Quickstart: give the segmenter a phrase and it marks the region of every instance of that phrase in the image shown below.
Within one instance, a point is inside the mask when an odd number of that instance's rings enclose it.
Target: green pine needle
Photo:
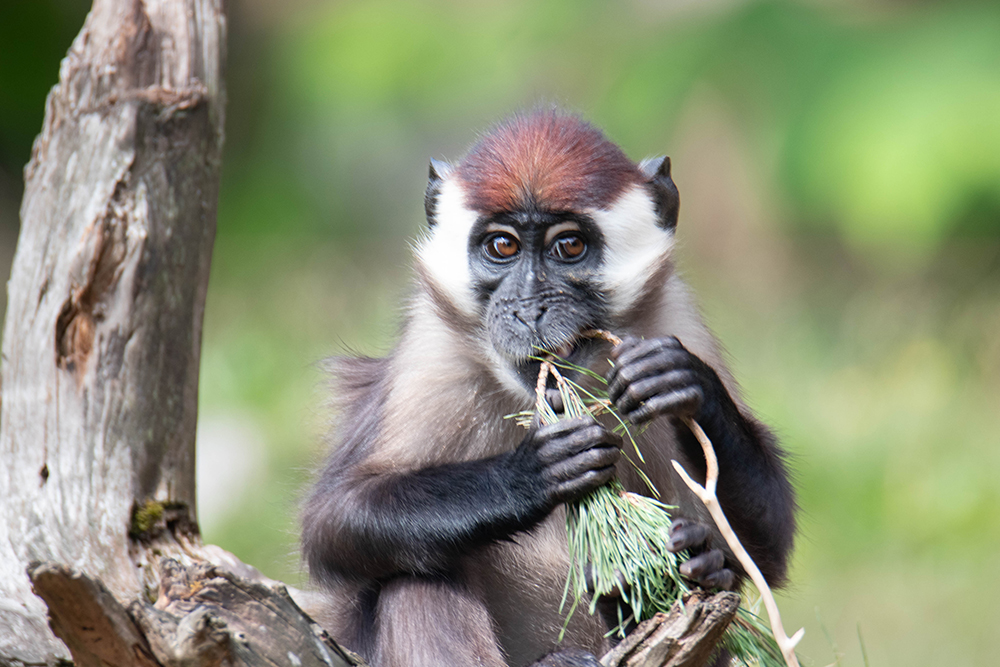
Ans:
[[[571,565],[567,586],[576,603],[592,594],[589,611],[594,614],[598,597],[605,595],[619,595],[633,612],[612,631],[624,635],[624,628],[633,618],[643,620],[662,610],[668,610],[675,600],[689,590],[679,574],[680,557],[666,549],[671,524],[667,506],[649,497],[627,492],[617,478],[579,501],[567,505],[567,528]],[[629,584],[623,591],[620,586],[621,580]]]

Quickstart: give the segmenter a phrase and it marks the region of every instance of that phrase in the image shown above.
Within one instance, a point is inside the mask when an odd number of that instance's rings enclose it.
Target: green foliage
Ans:
[[[790,130],[787,172],[794,192],[812,217],[836,223],[850,243],[859,247],[874,246],[881,252],[893,244],[926,254],[953,232],[996,233],[1000,208],[1000,102],[1000,11],[938,11],[885,32],[865,35],[849,59],[830,72],[823,89],[806,102],[804,112]]]
[[[659,611],[667,611],[687,588],[678,571],[679,557],[667,549],[671,521],[668,506],[648,497],[628,492],[617,479],[567,507],[567,531],[571,566],[567,577],[566,594],[573,596],[566,623],[581,600],[591,595],[590,614],[595,613],[598,597],[610,595],[619,596],[633,610],[630,618],[620,618],[618,628],[612,631],[624,635],[625,624],[632,619],[644,620]],[[539,420],[544,425],[613,410],[603,395],[596,397],[557,373],[557,384],[565,410],[557,415],[541,395],[535,409]],[[641,457],[626,423],[617,418],[636,454]],[[564,369],[568,364],[559,358],[542,360]],[[649,492],[656,493],[655,488],[649,483]],[[601,381],[600,375],[589,374]],[[548,376],[548,368],[541,371]]]

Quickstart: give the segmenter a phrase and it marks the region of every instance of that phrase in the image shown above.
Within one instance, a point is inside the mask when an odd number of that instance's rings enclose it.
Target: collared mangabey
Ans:
[[[638,437],[646,472],[676,512],[670,548],[695,553],[683,574],[706,588],[738,588],[743,575],[701,505],[680,482],[669,463],[674,458],[703,479],[705,466],[701,449],[677,416],[694,416],[714,443],[720,463],[719,499],[740,538],[772,585],[782,582],[793,538],[795,505],[782,454],[770,432],[750,414],[672,259],[679,200],[666,157],[634,163],[592,125],[554,109],[510,117],[481,138],[456,166],[432,160],[425,204],[429,228],[416,247],[414,284],[397,346],[384,358],[340,358],[332,361],[339,410],[333,451],[304,508],[302,546],[311,574],[333,594],[330,632],[377,667],[589,665],[609,646],[602,615],[574,614],[561,646],[556,644],[565,617],[558,611],[569,564],[562,503],[578,499],[618,474],[631,490],[646,491],[629,466],[618,465],[620,441],[607,424],[581,418],[524,431],[506,416],[532,407],[541,348],[608,377],[610,396],[620,413],[647,426]],[[611,330],[625,339],[618,347],[580,334],[592,328]]]

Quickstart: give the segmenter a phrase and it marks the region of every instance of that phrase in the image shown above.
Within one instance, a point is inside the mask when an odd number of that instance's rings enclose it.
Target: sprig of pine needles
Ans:
[[[608,633],[623,636],[630,621],[641,622],[660,612],[667,612],[690,588],[677,569],[688,557],[687,553],[675,554],[667,549],[671,520],[668,506],[651,497],[627,491],[617,478],[578,501],[568,504],[566,509],[568,545],[571,564],[563,596],[563,609],[571,599],[563,632],[581,601],[590,596],[589,613],[594,614],[600,596],[619,596],[631,612],[627,617],[619,610],[619,625]],[[582,416],[612,415],[618,423],[616,430],[629,442],[638,462],[643,460],[629,425],[615,411],[607,397],[604,377],[545,352],[536,387],[535,410],[512,415],[526,427],[536,418],[543,425]],[[786,663],[768,625],[753,611],[741,606],[720,643],[737,661],[747,666],[780,667]],[[564,409],[558,414],[544,397],[549,375],[554,376]],[[588,390],[559,373],[560,368],[573,370],[596,380],[601,388]],[[658,497],[658,492],[636,461],[623,452],[647,485],[651,494]],[[613,335],[594,331],[597,336],[619,343]]]

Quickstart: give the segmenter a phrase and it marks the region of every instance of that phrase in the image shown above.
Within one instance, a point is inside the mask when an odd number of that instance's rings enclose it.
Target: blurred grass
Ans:
[[[990,599],[1000,591],[996,546],[1000,541],[1000,21],[1000,6],[985,2],[667,2],[388,0],[344,2],[231,0],[226,154],[217,240],[206,315],[200,400],[203,450],[245,447],[253,468],[242,485],[222,486],[225,468],[210,473],[231,496],[227,508],[204,520],[205,536],[281,580],[304,582],[297,555],[297,503],[324,454],[325,390],[317,361],[348,350],[379,355],[391,348],[408,282],[408,240],[421,230],[427,157],[457,158],[480,130],[510,110],[556,101],[594,120],[634,158],[669,152],[683,202],[679,229],[681,265],[726,346],[752,405],[778,430],[791,454],[800,494],[802,527],[790,585],[782,602],[788,628],[807,627],[802,653],[818,666],[837,657],[818,620],[828,629],[847,665],[862,665],[859,626],[871,665],[993,664],[992,636],[1000,618]],[[83,0],[15,0],[0,9],[0,260],[10,261],[20,171],[42,118],[43,99],[87,3]]]

